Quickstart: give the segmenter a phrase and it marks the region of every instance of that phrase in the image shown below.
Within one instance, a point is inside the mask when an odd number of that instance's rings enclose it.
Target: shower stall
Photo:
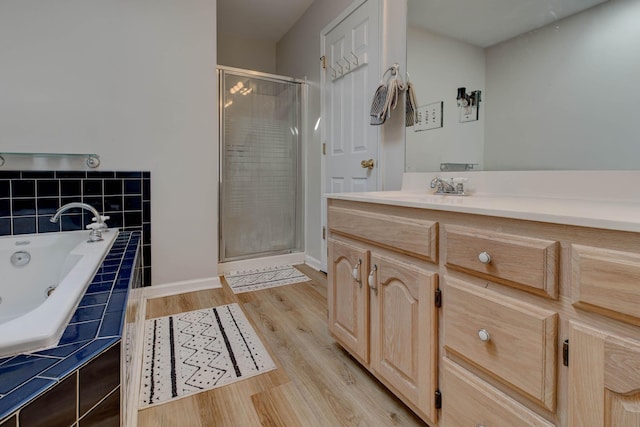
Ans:
[[[301,134],[303,83],[290,78],[219,66],[218,71],[220,106],[220,175],[219,179],[220,233],[219,262],[226,262],[303,251],[303,178],[301,168],[302,151]]]

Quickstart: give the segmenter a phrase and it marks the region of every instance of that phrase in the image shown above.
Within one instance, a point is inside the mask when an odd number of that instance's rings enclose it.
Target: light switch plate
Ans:
[[[443,101],[441,101],[418,107],[418,119],[414,127],[414,131],[416,132],[439,128],[443,127]]]

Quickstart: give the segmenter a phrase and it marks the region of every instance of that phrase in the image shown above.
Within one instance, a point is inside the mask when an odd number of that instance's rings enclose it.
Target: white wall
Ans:
[[[1,151],[94,152],[101,156],[101,170],[150,170],[152,179],[152,260],[154,284],[213,277],[217,271],[217,166],[216,1],[190,0],[87,1],[3,0],[0,4],[0,143]],[[2,169],[12,169],[8,161]],[[51,165],[39,163],[45,169]]]
[[[217,60],[219,65],[269,73],[273,74],[276,73],[276,43],[269,41],[244,38],[231,34],[219,32],[217,35]]]
[[[484,108],[491,99],[491,94],[480,103],[479,121],[460,123],[456,97],[458,87],[466,87],[468,93],[474,90],[481,90],[485,95],[485,58],[484,49],[424,30],[426,29],[410,26],[407,35],[407,67],[414,85],[419,107],[435,102],[444,101],[443,128],[415,132],[414,127],[406,128],[406,172],[419,172],[440,171],[440,163],[460,163],[479,164],[481,169],[484,144],[484,121],[485,113]]]
[[[638,102],[637,89],[640,72],[640,57],[637,53],[640,36],[640,2],[633,0],[614,0],[535,32],[487,49],[487,115],[485,159],[488,170],[530,169],[638,169],[640,121],[635,113]]]
[[[304,130],[307,139],[305,164],[306,196],[305,216],[306,214],[305,239],[306,255],[311,264],[318,267],[321,259],[321,151],[320,128],[314,129],[320,115],[321,96],[320,91],[320,33],[323,28],[343,11],[350,4],[352,0],[316,0],[285,36],[277,44],[277,74],[308,80],[308,92],[307,111]]]

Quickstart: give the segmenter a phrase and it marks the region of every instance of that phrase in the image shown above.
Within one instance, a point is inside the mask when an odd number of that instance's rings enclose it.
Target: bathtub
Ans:
[[[73,231],[0,237],[0,357],[39,350],[56,345],[59,340],[85,291],[112,245],[118,233],[117,229],[111,229],[103,234],[104,241],[88,242],[89,231]]]

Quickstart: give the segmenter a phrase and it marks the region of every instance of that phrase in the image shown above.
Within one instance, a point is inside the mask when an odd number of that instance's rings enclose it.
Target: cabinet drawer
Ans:
[[[587,310],[593,311],[640,326],[640,254],[592,247],[574,244],[571,248],[572,276],[572,298],[574,305]]]
[[[482,288],[448,277],[443,295],[444,301],[444,342],[446,350],[454,353],[551,411],[555,411],[556,393],[557,313],[500,294],[494,291]]]
[[[437,222],[393,215],[370,212],[362,210],[328,206],[328,224],[331,231],[337,232],[357,237],[389,248],[425,259],[437,263],[437,252],[436,248],[437,238]]]
[[[443,425],[450,427],[478,426],[503,427],[525,426],[534,427],[550,427],[554,425],[498,390],[449,360],[443,359],[444,368],[443,377]]]
[[[539,295],[557,298],[558,294],[558,260],[559,246],[558,242],[510,234],[499,233],[464,227],[445,225],[446,253],[446,266],[461,270],[471,274],[525,290]],[[482,261],[481,253],[485,257]]]

